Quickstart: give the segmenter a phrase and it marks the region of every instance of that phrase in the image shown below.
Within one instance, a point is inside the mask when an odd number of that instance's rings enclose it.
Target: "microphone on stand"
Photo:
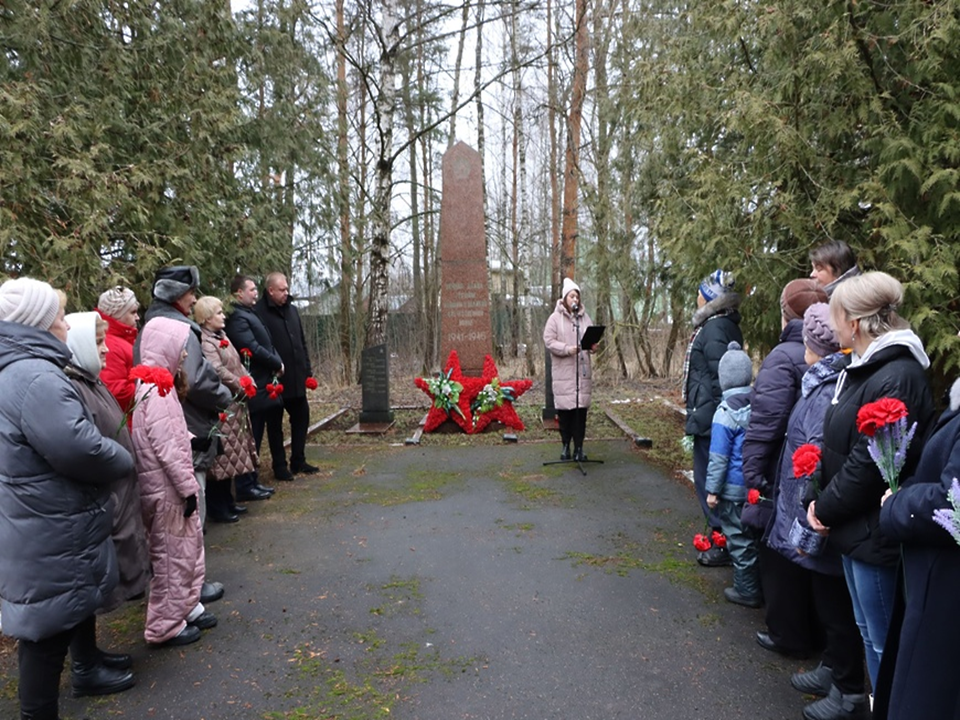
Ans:
[[[579,312],[580,306],[578,302],[574,302],[572,306],[572,311],[575,313]]]

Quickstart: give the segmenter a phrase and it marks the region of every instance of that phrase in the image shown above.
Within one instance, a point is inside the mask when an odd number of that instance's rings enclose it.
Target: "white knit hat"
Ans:
[[[137,298],[132,290],[118,285],[102,293],[99,298],[97,308],[104,314],[116,319],[118,319],[130,310],[136,309],[138,306]]]
[[[571,292],[575,290],[580,294],[581,292],[580,287],[572,279],[564,277],[563,281],[561,295],[561,299],[565,299],[567,295]]]
[[[56,319],[60,306],[59,296],[48,283],[25,277],[15,279],[6,281],[0,288],[0,320],[36,327],[42,330],[49,330]]]

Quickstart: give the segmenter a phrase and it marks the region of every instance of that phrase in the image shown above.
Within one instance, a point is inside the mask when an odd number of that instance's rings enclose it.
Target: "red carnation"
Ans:
[[[908,415],[907,409],[904,403],[897,398],[885,397],[874,402],[863,405],[858,412],[856,420],[858,431],[870,437],[874,436],[878,429],[897,422]]]
[[[811,476],[813,475],[821,459],[821,449],[815,444],[808,443],[800,446],[795,450],[792,456],[794,478],[799,478]]]
[[[229,345],[229,341],[225,338],[220,340],[219,345],[220,348],[223,349],[227,348]]]
[[[256,396],[256,387],[252,379],[248,374],[240,377],[239,383],[243,392],[249,398]]]
[[[748,491],[747,500],[749,504],[754,505],[758,503],[761,499],[761,492],[757,489],[749,489]]]
[[[727,544],[727,540],[724,534],[719,531],[714,530],[711,535],[711,539],[714,545],[719,548],[725,548]]]
[[[242,348],[240,351],[240,355],[248,359],[252,357],[252,352],[247,348]]]
[[[268,394],[269,399],[273,400],[278,398],[283,391],[283,385],[277,382],[275,377],[273,383],[268,383],[265,387]]]
[[[228,417],[227,413],[223,412],[222,411],[219,415],[219,421],[222,423],[226,423],[228,419]]]
[[[144,384],[148,384],[156,386],[158,394],[162,397],[166,396],[173,388],[174,382],[173,377],[169,371],[163,368],[143,365],[138,365],[131,368],[128,378],[133,381],[139,381]]]
[[[710,538],[706,535],[702,533],[697,533],[693,539],[693,544],[696,550],[703,552],[711,549],[712,545]]]
[[[318,383],[316,379],[312,377],[307,377],[305,381],[305,385],[308,390],[313,390],[317,389]]]

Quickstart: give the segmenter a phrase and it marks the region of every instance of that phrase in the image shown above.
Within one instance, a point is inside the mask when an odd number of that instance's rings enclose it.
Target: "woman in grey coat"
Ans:
[[[20,277],[0,285],[0,591],[3,633],[19,639],[19,695],[22,720],[55,720],[58,716],[59,680],[68,647],[82,625],[91,621],[117,583],[116,557],[110,535],[113,514],[109,486],[133,471],[133,457],[116,442],[100,434],[63,369],[71,358],[66,342],[68,327],[58,295],[47,283]],[[134,676],[127,670],[108,669],[111,676],[132,686]]]
[[[103,435],[117,440],[132,456],[134,451],[124,412],[100,376],[108,350],[106,339],[108,324],[98,312],[71,313],[65,318],[69,326],[67,343],[71,353],[71,361],[65,370],[78,392],[94,423]],[[110,486],[114,510],[111,534],[117,559],[119,577],[117,585],[98,612],[104,613],[119,608],[124,602],[144,596],[150,577],[150,563],[141,509],[139,484],[135,470]],[[71,645],[73,690],[75,696],[109,694],[130,687],[115,677],[100,668],[128,669],[133,665],[130,655],[104,652],[96,647],[95,624],[91,622],[85,632],[75,637]]]

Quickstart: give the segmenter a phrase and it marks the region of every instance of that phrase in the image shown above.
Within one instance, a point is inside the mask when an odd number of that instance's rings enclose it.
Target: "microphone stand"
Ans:
[[[573,418],[572,435],[576,437],[579,424],[580,365],[580,355],[583,351],[580,345],[581,340],[580,331],[580,306],[578,302],[572,313],[572,317],[575,331],[576,347],[575,374],[575,405]],[[578,458],[576,451],[576,445],[574,445],[574,453],[569,460],[545,461],[543,465],[565,464],[575,462],[583,475],[587,475],[582,463],[592,463],[603,464],[602,460],[591,460],[583,457],[582,448]]]

